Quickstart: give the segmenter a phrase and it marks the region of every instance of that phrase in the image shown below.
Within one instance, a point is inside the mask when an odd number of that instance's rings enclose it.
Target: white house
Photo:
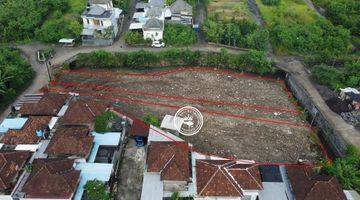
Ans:
[[[150,39],[154,41],[162,40],[163,38],[164,25],[164,21],[160,20],[156,18],[152,18],[148,20],[147,19],[146,23],[142,26],[143,34],[144,39]]]
[[[81,16],[83,20],[83,24],[82,39],[83,45],[111,45],[118,34],[119,30],[119,26],[122,15],[122,10],[118,8],[114,8],[113,5],[112,0],[89,0],[89,2],[86,9]]]

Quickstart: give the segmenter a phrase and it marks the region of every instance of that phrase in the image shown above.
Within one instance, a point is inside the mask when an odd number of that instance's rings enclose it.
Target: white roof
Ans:
[[[148,139],[148,142],[153,141],[184,141],[184,140],[170,133],[164,131],[158,128],[151,125],[150,127]]]
[[[58,117],[52,117],[48,125],[51,131],[51,128],[52,130],[58,120],[60,118]]]
[[[72,43],[76,40],[74,39],[63,38],[59,40],[59,43]]]
[[[143,181],[142,191],[141,196],[141,200],[156,200],[163,199],[163,183],[160,179],[160,174],[150,173],[145,172],[144,174]]]
[[[340,90],[345,93],[350,93],[351,92],[355,94],[360,94],[360,93],[357,89],[349,87],[346,88],[342,89],[340,89]]]
[[[184,119],[182,118],[176,117],[169,115],[165,115],[165,116],[162,121],[161,124],[161,128],[169,129],[170,130],[176,130],[174,131],[178,130],[175,128],[174,120],[178,127],[181,127],[184,122]]]
[[[119,18],[120,14],[121,16],[122,10],[118,8],[114,8],[115,16],[115,18]]]
[[[23,145],[18,145],[15,147],[15,151],[29,151],[34,152],[38,149],[39,145],[37,144],[32,145],[28,144],[21,144]]]
[[[142,28],[144,24],[145,23],[131,23],[129,29],[131,30],[138,29],[142,29]]]
[[[62,107],[58,113],[57,116],[61,117],[65,115],[65,113],[69,106],[67,105],[66,105],[62,106]]]

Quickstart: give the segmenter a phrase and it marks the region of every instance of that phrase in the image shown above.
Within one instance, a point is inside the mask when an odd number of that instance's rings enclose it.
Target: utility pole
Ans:
[[[49,78],[50,82],[52,80],[51,77],[50,71],[48,66],[48,62],[46,59],[45,64]]]

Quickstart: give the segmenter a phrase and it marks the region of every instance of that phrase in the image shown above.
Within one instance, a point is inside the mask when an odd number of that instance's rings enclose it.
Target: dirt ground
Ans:
[[[118,187],[117,198],[115,199],[122,200],[129,200],[140,199],[141,195],[142,186],[142,182],[145,164],[145,147],[136,147],[134,140],[129,140],[129,142],[126,146],[124,156],[122,157],[122,161],[120,167],[120,173]]]
[[[204,125],[200,132],[194,136],[184,138],[194,145],[195,149],[204,153],[214,154],[241,159],[250,159],[262,162],[296,162],[299,158],[314,161],[319,159],[320,155],[318,147],[311,138],[308,124],[302,120],[284,87],[282,81],[261,78],[246,74],[241,74],[209,68],[179,68],[156,72],[149,72],[141,74],[128,74],[122,71],[99,71],[83,70],[66,72],[58,78],[55,88],[70,91],[75,91],[84,96],[96,96],[97,98],[110,100],[121,110],[131,116],[140,117],[149,112],[153,113],[161,119],[167,114],[174,115],[178,108],[188,105],[196,107],[201,111],[204,117]]]

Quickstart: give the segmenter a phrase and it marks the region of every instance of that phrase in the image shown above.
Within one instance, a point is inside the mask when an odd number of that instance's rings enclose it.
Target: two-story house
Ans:
[[[113,7],[112,0],[89,0],[88,4],[85,10],[82,15],[83,23],[83,30],[81,34],[82,38],[82,45],[109,45],[113,44],[114,40],[118,35],[120,22],[122,18],[122,10],[118,8]]]

